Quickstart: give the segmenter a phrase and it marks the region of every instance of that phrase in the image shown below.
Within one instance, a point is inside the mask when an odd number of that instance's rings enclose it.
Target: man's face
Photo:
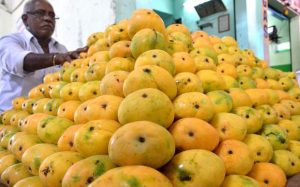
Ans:
[[[36,1],[34,5],[32,10],[25,13],[22,17],[24,23],[29,31],[38,39],[47,39],[51,38],[55,28],[55,14],[53,9],[51,5],[45,1]]]

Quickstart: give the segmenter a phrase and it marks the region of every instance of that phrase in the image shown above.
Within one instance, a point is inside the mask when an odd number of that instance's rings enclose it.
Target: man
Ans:
[[[71,52],[67,52],[66,48],[51,37],[54,31],[56,19],[57,19],[52,6],[47,0],[29,0],[25,5],[22,20],[26,27],[25,31],[5,36],[0,39],[0,113],[12,107],[11,103],[13,99],[19,96],[27,96],[30,89],[41,83],[45,75],[59,70],[59,65],[62,65],[64,62],[69,61],[78,57],[80,52],[86,51],[86,48],[79,49]]]

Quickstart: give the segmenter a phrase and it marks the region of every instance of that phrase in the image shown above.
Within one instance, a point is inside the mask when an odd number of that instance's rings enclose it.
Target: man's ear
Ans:
[[[28,26],[27,22],[28,16],[25,14],[23,14],[22,17],[21,17],[23,22],[25,26]]]

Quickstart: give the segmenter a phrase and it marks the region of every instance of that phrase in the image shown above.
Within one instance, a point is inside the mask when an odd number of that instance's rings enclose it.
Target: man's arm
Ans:
[[[57,65],[62,65],[64,62],[73,60],[68,56],[70,55],[66,54],[43,54],[29,53],[29,54],[25,56],[23,64],[23,69],[28,72],[32,72],[37,70],[46,68]]]
[[[65,53],[58,53],[46,54],[42,54],[30,53],[25,56],[23,65],[23,69],[28,72],[31,72],[37,70],[42,69],[53,66],[58,65],[63,65],[63,63],[71,61],[71,60],[79,58],[79,54],[87,50],[86,46],[85,48],[80,48],[74,51]]]
[[[32,72],[39,69],[42,69],[53,66],[52,60],[54,60],[54,54],[41,54],[29,53],[29,54],[25,56],[23,65],[23,69],[28,72]]]

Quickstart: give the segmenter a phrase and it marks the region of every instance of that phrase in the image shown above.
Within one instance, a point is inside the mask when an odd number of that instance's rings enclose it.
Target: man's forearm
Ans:
[[[40,54],[34,53],[30,53],[24,57],[23,68],[25,71],[32,72],[41,69],[49,67],[56,65],[62,65],[66,62],[69,62],[75,59],[79,58],[79,54],[82,52],[86,52],[88,48],[87,47],[81,48],[80,48],[74,51],[69,52],[65,53]]]
[[[53,58],[54,54],[43,54],[29,53],[29,54],[25,56],[23,65],[23,69],[26,71],[31,72],[41,69],[42,69],[53,66]]]

